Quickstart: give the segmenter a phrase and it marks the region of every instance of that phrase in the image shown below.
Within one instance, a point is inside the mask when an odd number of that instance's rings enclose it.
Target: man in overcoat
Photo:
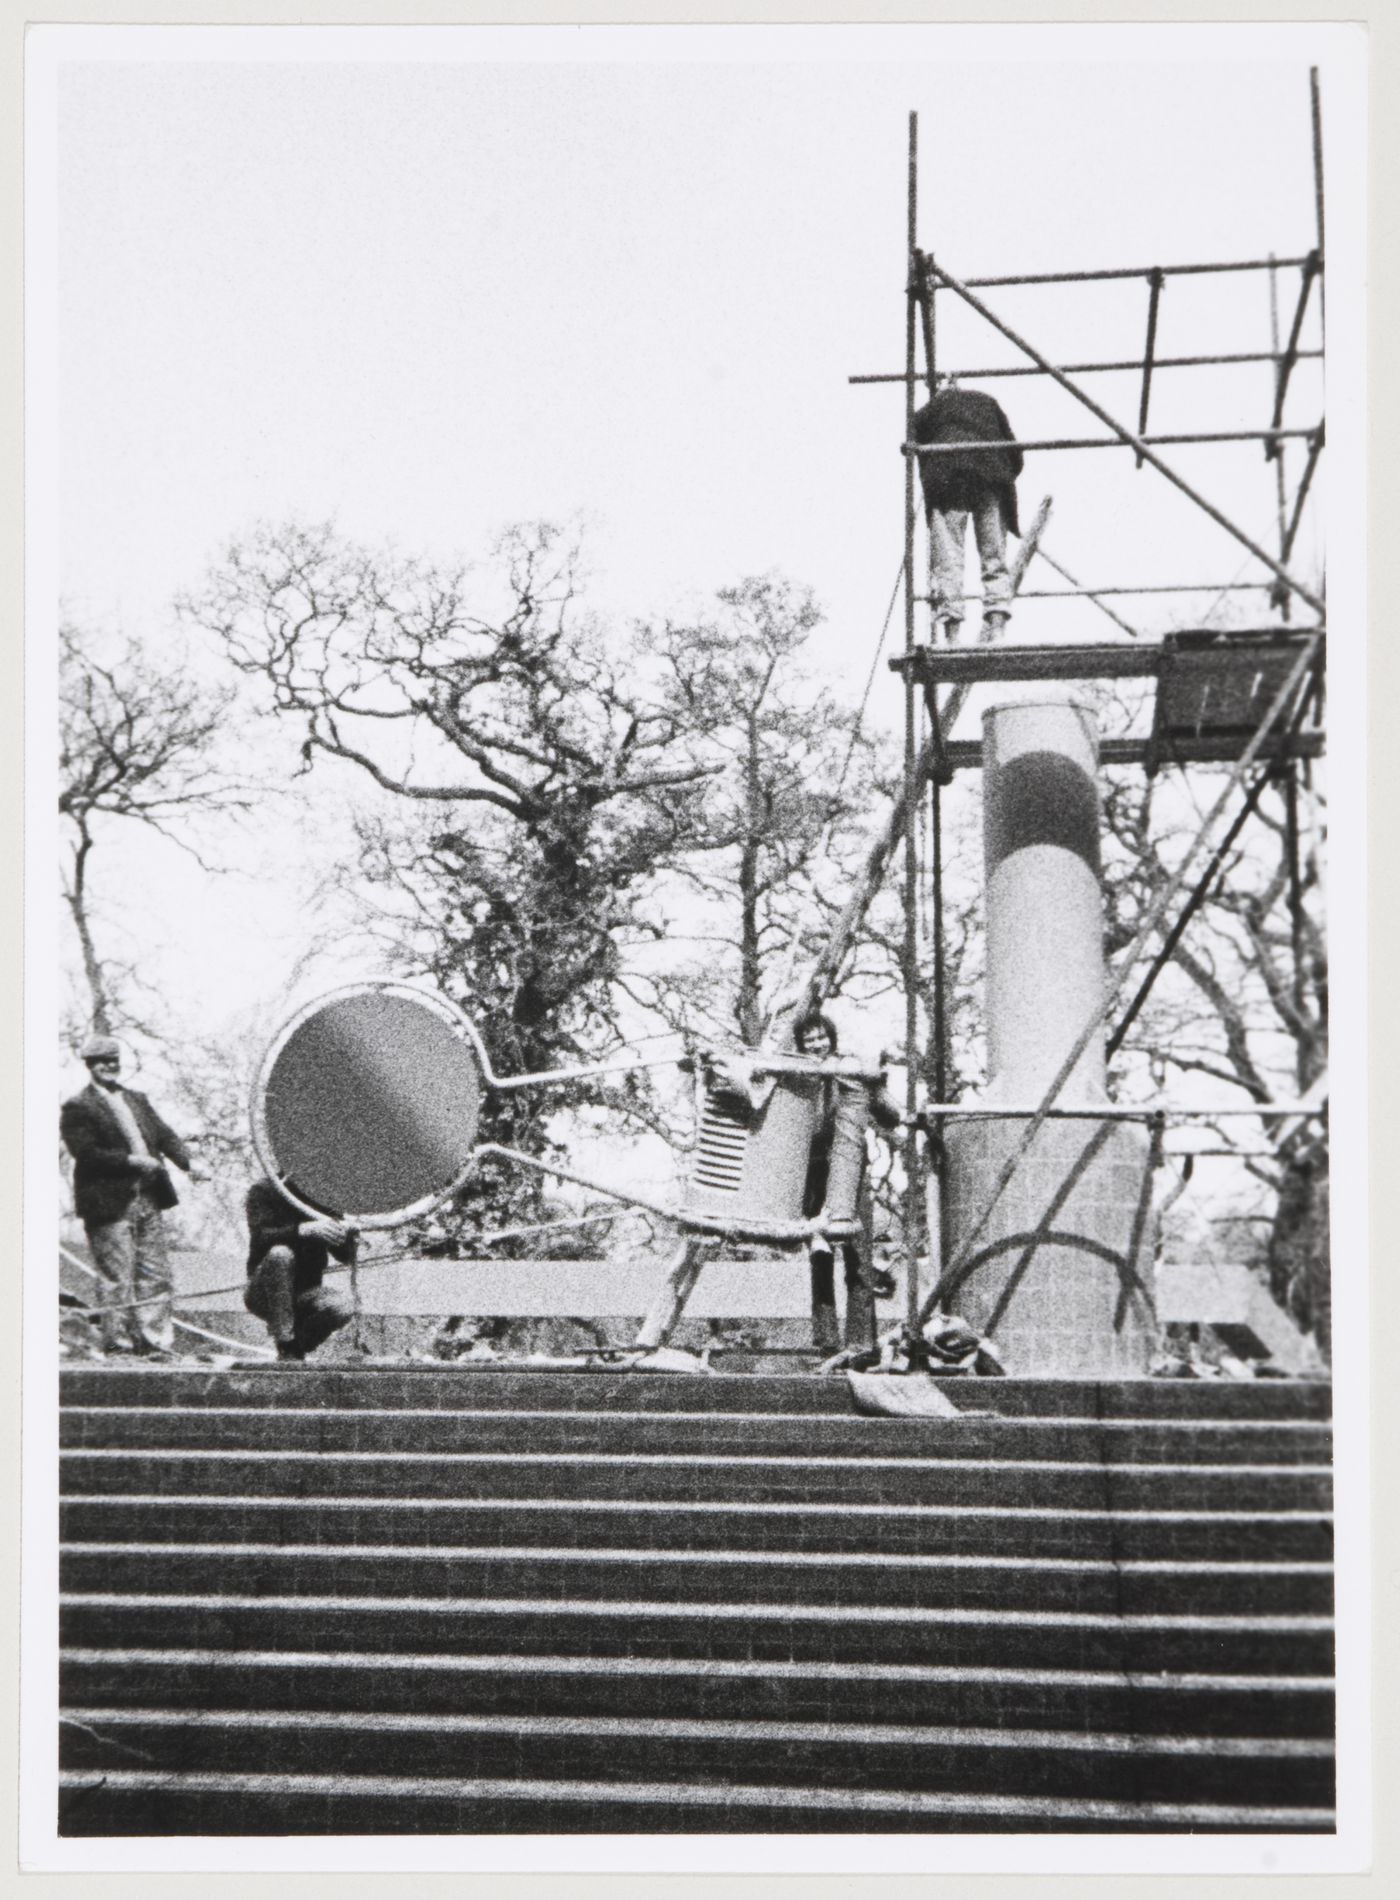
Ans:
[[[1012,592],[1006,556],[1006,535],[1020,534],[1015,483],[1024,461],[1004,412],[991,396],[950,383],[939,389],[913,419],[914,441],[941,446],[944,452],[917,456],[929,529],[935,613],[950,641],[958,639],[964,612],[964,552],[968,520],[972,521],[981,565],[984,631],[990,640],[1002,637],[1009,617]]]
[[[61,1106],[60,1133],[74,1160],[74,1208],[85,1227],[94,1266],[104,1283],[100,1329],[104,1351],[164,1355],[173,1344],[172,1288],[162,1214],[179,1202],[167,1162],[188,1173],[191,1161],[184,1142],[173,1132],[142,1093],[121,1086],[121,1047],[112,1037],[92,1036],[80,1052],[92,1078],[88,1086]]]

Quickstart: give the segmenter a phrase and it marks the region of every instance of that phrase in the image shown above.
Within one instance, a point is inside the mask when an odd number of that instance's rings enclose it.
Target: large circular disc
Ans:
[[[385,1224],[423,1210],[450,1193],[470,1164],[485,1079],[484,1057],[473,1028],[449,1003],[402,985],[357,985],[307,1007],[284,1028],[265,1057],[254,1102],[254,1132],[265,1163],[298,1200],[353,1220]]]

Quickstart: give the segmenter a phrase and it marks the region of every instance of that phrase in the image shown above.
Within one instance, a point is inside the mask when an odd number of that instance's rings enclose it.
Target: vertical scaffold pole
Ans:
[[[935,1102],[947,1101],[947,1069],[946,962],[943,901],[942,771],[936,769],[931,776],[929,820],[931,845],[930,890],[933,967],[931,1011],[932,1062],[925,1077]],[[928,1130],[929,1147],[924,1157],[926,1177],[925,1213],[926,1217],[930,1284],[937,1284],[942,1272],[943,1240],[942,1153],[943,1121],[939,1117]],[[916,257],[925,360],[925,381],[930,397],[936,390],[936,304],[925,255],[917,250]]]
[[[917,979],[918,866],[917,833],[918,697],[913,665],[904,667],[905,723],[905,909],[904,954],[906,1095],[905,1166],[905,1257],[907,1308],[911,1325],[917,1325],[920,1303],[918,1263],[923,1201],[918,1132],[914,1125],[919,1075]],[[906,277],[905,440],[912,441],[915,408],[916,338],[920,304],[917,245],[918,113],[909,112]],[[904,455],[905,482],[904,612],[906,657],[912,655],[916,642],[915,594],[916,490],[915,457]]]
[[[1288,533],[1285,457],[1285,444],[1281,439],[1273,443],[1275,468],[1280,562],[1286,564],[1288,557]],[[1277,269],[1274,256],[1270,253],[1268,279],[1270,303],[1271,344],[1274,359],[1275,399],[1276,405],[1281,374],[1279,355],[1280,340],[1277,283]],[[1279,609],[1285,622],[1291,618],[1291,596],[1287,589],[1276,586],[1271,596],[1272,604]]]
[[[1323,153],[1319,70],[1314,66],[1310,71],[1310,96],[1317,252],[1324,262],[1324,269],[1319,281],[1320,312],[1325,330],[1325,231]]]

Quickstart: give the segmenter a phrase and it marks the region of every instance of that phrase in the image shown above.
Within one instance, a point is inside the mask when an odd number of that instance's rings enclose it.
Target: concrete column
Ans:
[[[1042,1096],[1102,995],[1104,980],[1097,735],[1089,713],[1071,702],[1060,700],[995,707],[984,716],[984,824],[988,1101],[1035,1102]],[[1058,1097],[1067,1106],[1105,1099],[1104,1037],[1100,1029]]]
[[[1096,728],[1088,710],[1061,696],[993,707],[984,717],[984,839],[986,874],[986,1006],[989,1079],[983,1098],[988,1106],[1038,1104],[1102,997],[1105,978]],[[1146,1373],[1157,1334],[1150,1298],[1153,1222],[1140,1219],[1149,1144],[1137,1126],[1085,1119],[1047,1122],[975,1242],[965,1276],[947,1292],[942,1305],[994,1340],[1013,1373],[1123,1378]],[[944,1259],[954,1260],[989,1199],[1002,1167],[1023,1136],[1025,1118],[948,1125]],[[1065,1107],[1106,1101],[1103,1031],[1097,1033],[1056,1100]]]

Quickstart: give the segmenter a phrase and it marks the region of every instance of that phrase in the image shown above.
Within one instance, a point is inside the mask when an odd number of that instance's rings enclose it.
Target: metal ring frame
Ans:
[[[313,1219],[326,1219],[325,1210],[311,1206],[288,1187],[281,1171],[274,1161],[263,1108],[266,1086],[276,1060],[297,1030],[328,1004],[362,995],[392,995],[412,1000],[437,1014],[471,1049],[481,1068],[486,1089],[496,1086],[482,1038],[470,1020],[457,1006],[441,995],[401,981],[367,979],[347,984],[314,998],[294,1013],[275,1035],[259,1064],[253,1083],[250,1104],[250,1120],[253,1144],[262,1167],[277,1183],[286,1200]],[[360,1230],[388,1230],[422,1217],[460,1190],[478,1164],[477,1149],[473,1148],[465,1164],[445,1187],[405,1208],[389,1214],[372,1214],[356,1219],[353,1224]]]

